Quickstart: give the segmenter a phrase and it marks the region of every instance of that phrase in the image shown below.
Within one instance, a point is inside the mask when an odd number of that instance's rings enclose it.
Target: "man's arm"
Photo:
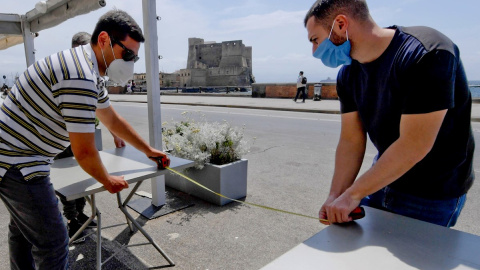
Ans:
[[[334,222],[347,222],[351,220],[348,216],[351,211],[357,206],[362,198],[377,191],[398,179],[420,161],[429,153],[433,146],[447,111],[448,110],[442,110],[434,112],[422,114],[402,115],[400,126],[400,136],[384,153],[375,164],[338,198],[329,204],[326,208],[329,221]]]
[[[325,206],[327,205],[339,197],[346,189],[350,187],[356,178],[362,164],[366,147],[366,134],[363,128],[358,112],[347,113],[342,114],[342,119],[340,139],[336,150],[335,163],[335,168],[329,195],[326,201],[319,211],[319,219],[327,219],[327,214]],[[328,224],[325,221],[321,223]]]
[[[80,133],[70,132],[69,135],[71,144],[71,148],[77,161],[84,171],[89,174],[98,181],[103,184],[106,189],[111,193],[115,193],[120,191],[125,188],[128,188],[128,183],[125,181],[123,176],[119,176],[109,175],[101,160],[95,145],[94,133]]]
[[[96,114],[98,118],[111,132],[124,140],[133,146],[140,151],[144,153],[149,157],[165,157],[168,161],[169,165],[169,159],[167,155],[163,152],[156,149],[150,146],[133,128],[130,124],[114,110],[112,106],[110,106],[104,109],[97,109]]]

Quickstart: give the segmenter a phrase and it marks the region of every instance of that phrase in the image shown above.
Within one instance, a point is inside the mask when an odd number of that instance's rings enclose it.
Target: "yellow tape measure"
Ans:
[[[222,194],[216,192],[201,184],[187,176],[169,167],[164,167],[168,170],[182,177],[196,185],[204,189],[221,197],[237,202],[248,205],[258,207],[265,209],[283,213],[288,214],[294,215],[317,220],[328,222],[328,220],[320,219],[317,217],[305,215],[297,213],[279,209],[262,205],[243,201],[238,200],[230,198]]]

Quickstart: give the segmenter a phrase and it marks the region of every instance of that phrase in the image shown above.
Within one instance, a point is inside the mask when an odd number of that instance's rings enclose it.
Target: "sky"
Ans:
[[[217,42],[241,39],[246,46],[252,46],[253,62],[253,73],[258,83],[278,83],[295,82],[300,70],[304,71],[309,82],[317,82],[328,78],[335,79],[339,69],[326,68],[319,60],[312,57],[311,45],[308,41],[307,32],[303,24],[304,15],[314,2],[313,0],[238,0],[234,1],[216,0],[156,0],[157,14],[161,19],[158,23],[158,52],[163,57],[159,62],[160,71],[170,73],[186,67],[188,50],[188,38],[195,37]],[[395,25],[407,26],[422,25],[432,27],[440,31],[452,39],[460,49],[462,60],[469,80],[480,80],[480,0],[366,0],[373,18],[380,27]],[[99,17],[111,9],[115,8],[127,11],[143,29],[142,0],[106,0],[106,7],[68,20],[53,28],[41,31],[35,40],[36,60],[70,47],[72,35],[80,31],[92,32]],[[0,76],[6,75],[9,80],[17,73],[22,73],[26,68],[23,44],[0,51]],[[0,12],[5,13],[24,14],[35,7],[36,0],[0,0]],[[140,59],[135,65],[135,73],[145,72],[144,45],[139,52]]]

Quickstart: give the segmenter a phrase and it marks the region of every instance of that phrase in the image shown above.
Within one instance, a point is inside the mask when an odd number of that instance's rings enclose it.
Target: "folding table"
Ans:
[[[126,199],[123,202],[120,193],[116,193],[118,206],[120,210],[125,216],[130,230],[133,231],[132,223],[169,263],[172,267],[174,263],[163,251],[148,234],[127,211],[126,206],[138,188],[144,180],[170,172],[167,170],[158,170],[156,164],[145,156],[145,154],[130,146],[102,151],[99,152],[103,163],[110,174],[115,175],[124,175],[125,179],[130,185],[136,183],[129,193]],[[95,217],[97,218],[97,249],[96,268],[100,270],[102,265],[101,250],[101,231],[102,225],[100,212],[96,206],[95,194],[106,190],[101,184],[89,175],[80,167],[74,157],[56,160],[51,169],[51,181],[56,191],[60,196],[64,196],[68,200],[72,200],[85,197],[91,206],[92,210],[92,215],[71,239],[68,244],[72,243]],[[193,166],[193,162],[188,160],[174,157],[170,157],[171,160],[170,167],[179,170]]]
[[[266,270],[289,270],[294,269],[311,270],[325,269],[348,270],[385,270],[428,269],[432,270],[463,269],[480,269],[480,237],[475,235],[417,220],[371,208],[365,207],[366,214],[365,218],[344,225],[331,225],[276,259],[261,269]]]

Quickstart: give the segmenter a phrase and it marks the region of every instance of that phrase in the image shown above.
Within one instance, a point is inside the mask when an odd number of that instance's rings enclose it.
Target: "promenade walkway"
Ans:
[[[203,94],[192,95],[188,94],[169,94],[161,96],[161,104],[171,104],[197,106],[213,106],[220,107],[243,108],[291,111],[338,114],[340,113],[340,104],[338,100],[327,100],[315,101],[308,99],[303,104],[299,98],[296,103],[291,99],[269,98],[254,98],[240,94],[225,94],[221,95]],[[147,102],[147,95],[143,94],[127,95],[117,95],[111,94],[110,99],[115,102]],[[476,99],[472,105],[472,121],[480,122],[480,100]]]

